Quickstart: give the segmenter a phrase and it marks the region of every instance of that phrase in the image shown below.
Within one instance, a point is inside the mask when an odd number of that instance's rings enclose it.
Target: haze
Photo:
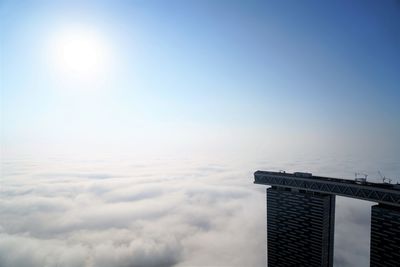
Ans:
[[[0,266],[14,266],[265,266],[265,188],[252,184],[252,173],[258,169],[297,171],[309,171],[320,175],[353,178],[355,172],[368,172],[372,180],[379,180],[378,170],[395,181],[400,181],[400,104],[400,7],[398,1],[284,1],[4,1],[0,2],[1,176],[0,203]],[[338,198],[336,226],[348,225],[335,233],[335,266],[366,266],[368,262],[369,204]]]

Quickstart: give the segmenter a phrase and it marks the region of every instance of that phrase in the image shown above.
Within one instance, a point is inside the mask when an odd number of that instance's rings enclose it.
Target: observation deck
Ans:
[[[365,200],[393,206],[400,207],[400,184],[390,184],[382,183],[362,182],[345,179],[314,176],[309,173],[292,173],[265,171],[257,171],[253,174],[255,178],[254,183],[259,184],[309,191],[342,196]]]

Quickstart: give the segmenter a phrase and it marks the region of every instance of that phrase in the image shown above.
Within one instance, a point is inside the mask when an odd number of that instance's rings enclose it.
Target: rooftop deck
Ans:
[[[283,187],[316,192],[355,198],[400,207],[400,185],[367,182],[363,183],[357,182],[353,180],[334,178],[315,176],[310,175],[309,177],[284,172],[256,171],[254,174],[255,178],[254,183],[275,186]]]

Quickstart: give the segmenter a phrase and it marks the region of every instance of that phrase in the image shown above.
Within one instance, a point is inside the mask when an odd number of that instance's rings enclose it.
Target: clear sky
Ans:
[[[85,148],[116,149],[126,148],[136,151],[202,151],[211,152],[226,149],[234,153],[242,151],[262,153],[271,148],[324,150],[337,151],[366,149],[371,152],[378,148],[387,153],[398,153],[400,130],[400,5],[398,1],[381,1],[94,1],[2,1],[0,5],[1,71],[1,141],[4,151],[40,151],[48,149],[72,150]]]

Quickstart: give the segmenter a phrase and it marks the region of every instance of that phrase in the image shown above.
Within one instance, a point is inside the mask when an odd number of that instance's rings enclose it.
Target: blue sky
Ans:
[[[265,264],[265,188],[253,184],[252,174],[256,169],[269,170],[305,171],[324,176],[352,178],[355,172],[367,172],[369,181],[379,181],[377,170],[399,182],[400,137],[400,5],[398,1],[232,1],[212,0],[182,1],[19,1],[3,0],[0,4],[0,170],[2,190],[0,199],[0,266],[207,266],[212,265],[245,266],[261,266]],[[336,206],[335,263],[341,266],[367,266],[369,261],[370,203],[338,197]]]
[[[89,147],[116,148],[122,147],[141,151],[151,148],[156,154],[159,150],[208,151],[232,148],[236,151],[260,152],[281,147],[286,151],[305,148],[343,151],[381,148],[386,154],[397,153],[400,130],[400,89],[400,7],[397,1],[333,1],[323,3],[316,1],[111,1],[102,2],[58,1],[4,1],[0,4],[1,20],[1,141],[5,151],[46,149],[56,147],[60,149]],[[59,70],[64,63],[51,52],[60,45],[64,33],[69,31],[89,33],[95,35],[94,47],[106,47],[107,55],[100,53],[95,57],[104,61],[103,65],[92,74],[86,73],[69,74]]]

